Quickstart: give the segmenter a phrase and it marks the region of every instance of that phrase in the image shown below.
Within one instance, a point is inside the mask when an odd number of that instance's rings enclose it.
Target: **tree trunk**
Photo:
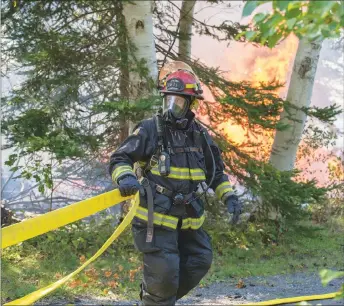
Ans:
[[[121,56],[120,71],[120,76],[119,87],[121,98],[129,102],[129,63],[128,54],[129,52],[128,47],[127,32],[123,29],[120,35],[118,39],[118,45],[120,52]],[[126,117],[123,115],[119,120],[119,131],[118,140],[120,144],[128,137],[129,133],[129,123]],[[125,24],[125,18],[123,14],[123,6],[121,6],[121,11],[118,13],[117,18],[120,24],[123,24],[123,28]]]
[[[294,64],[287,96],[287,101],[298,107],[310,107],[312,93],[317,66],[321,49],[322,42],[310,42],[306,39],[300,39],[298,48]],[[307,116],[303,111],[293,109],[289,109],[289,113],[284,109],[279,120],[283,123],[289,125],[288,129],[276,132],[270,157],[270,163],[276,168],[281,171],[293,170],[297,154],[298,146],[301,140]]]
[[[144,79],[138,72],[131,70],[129,73],[129,81],[130,79],[129,92],[130,102],[133,103],[139,99],[147,97],[153,94],[154,90],[152,84],[156,83],[158,75],[157,62],[153,31],[152,7],[153,5],[152,1],[133,1],[129,2],[123,2],[123,14],[125,18],[125,23],[128,34],[129,42],[134,45],[135,50],[131,51],[132,59],[137,63],[144,61],[148,70],[148,74]],[[129,122],[129,130],[131,133],[136,122]]]
[[[190,59],[191,55],[191,44],[192,28],[193,14],[196,0],[184,0],[181,7],[179,23],[179,46],[178,55],[180,60]]]

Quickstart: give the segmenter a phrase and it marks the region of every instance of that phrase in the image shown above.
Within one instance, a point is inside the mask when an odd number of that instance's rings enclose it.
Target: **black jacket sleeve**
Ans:
[[[204,134],[206,139],[206,143],[204,140],[203,148],[207,173],[207,184],[211,183],[211,177],[212,179],[214,165],[213,164],[215,161],[215,176],[213,181],[210,187],[214,190],[216,195],[218,199],[222,200],[230,195],[234,193],[231,185],[229,182],[228,177],[224,172],[225,167],[221,156],[221,152],[219,148],[215,142],[214,142],[209,134],[206,130],[202,128]],[[214,162],[213,163],[212,153],[214,158]]]
[[[134,163],[140,161],[147,161],[154,154],[156,138],[153,124],[154,122],[150,119],[141,122],[135,127],[134,131],[119,147],[116,151],[111,154],[110,159],[109,168],[109,172],[114,182],[117,184],[120,178],[126,175],[131,175],[135,176],[133,169]]]

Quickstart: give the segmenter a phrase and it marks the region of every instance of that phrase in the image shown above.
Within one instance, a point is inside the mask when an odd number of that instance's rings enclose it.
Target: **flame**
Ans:
[[[275,80],[286,85],[276,90],[276,94],[285,99],[286,97],[295,56],[298,45],[298,40],[296,36],[291,35],[275,48],[271,49],[264,47],[257,48],[251,44],[244,45],[239,43],[233,44],[229,50],[228,62],[229,60],[230,71],[227,76],[232,81],[250,81],[254,86],[258,86],[262,81],[264,83]],[[333,181],[337,182],[343,179],[344,175],[344,165],[337,158],[333,158],[332,153],[325,148],[313,149],[308,147],[306,155],[303,148],[307,147],[305,143],[301,143],[299,147],[298,156],[295,167],[302,171],[302,175],[298,180],[308,180],[316,177],[319,186],[324,186]],[[233,142],[239,145],[244,143],[250,137],[244,127],[235,124],[230,120],[219,125],[219,129]],[[254,157],[263,160],[267,160],[269,158],[274,137],[274,132],[262,131],[262,135],[255,139],[250,139],[250,141],[259,144],[259,150],[254,151]]]
[[[262,82],[267,82],[276,80],[282,83],[288,84],[291,73],[294,58],[298,44],[298,40],[296,36],[291,35],[273,50],[266,47],[257,47],[250,44],[235,43],[229,50],[229,55],[228,59],[230,68],[230,71],[227,76],[231,81],[250,81],[252,85],[257,86]],[[247,135],[245,130],[242,126],[235,125],[231,120],[220,125],[219,128],[223,130],[225,135],[233,142],[240,144],[247,140]],[[263,155],[266,157],[271,148],[273,137],[272,133],[265,133],[265,135],[255,140],[255,142],[264,143],[265,147]],[[278,89],[276,92],[280,97],[285,98],[288,85]]]

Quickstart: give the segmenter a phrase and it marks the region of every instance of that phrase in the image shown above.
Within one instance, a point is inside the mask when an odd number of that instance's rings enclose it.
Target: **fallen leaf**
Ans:
[[[105,271],[104,276],[105,274],[105,277],[109,278],[112,274],[112,272],[110,271]]]
[[[237,284],[236,287],[237,288],[242,289],[240,288],[245,288],[246,286],[243,280],[241,279],[240,279]]]
[[[136,269],[139,270],[143,270],[143,267],[145,266],[141,265]]]
[[[81,255],[79,259],[81,263],[83,263],[87,260],[86,259],[85,255],[82,255],[82,257]]]
[[[104,289],[103,292],[104,294],[108,294],[108,290],[106,289]]]
[[[96,270],[95,268],[90,268],[92,269],[89,269],[85,271],[85,275],[89,277],[89,278],[96,279],[94,280],[98,279],[99,274]]]
[[[114,273],[113,278],[115,279],[119,279],[119,277],[118,273]]]
[[[122,272],[124,268],[123,268],[122,264],[121,266],[120,264],[118,268],[120,272]]]
[[[131,282],[133,282],[135,278],[135,276],[138,271],[137,269],[133,269],[135,270],[130,270],[129,273],[129,277]]]
[[[74,280],[70,283],[69,284],[68,286],[71,288],[74,288],[80,285],[81,285],[81,280]]]
[[[112,288],[117,288],[118,286],[118,282],[114,281],[111,281],[107,283],[108,286]]]
[[[56,273],[55,276],[56,279],[59,279],[63,276],[59,273]]]
[[[239,245],[240,250],[241,249],[245,249],[244,250],[248,251],[249,249],[246,245],[243,244]]]

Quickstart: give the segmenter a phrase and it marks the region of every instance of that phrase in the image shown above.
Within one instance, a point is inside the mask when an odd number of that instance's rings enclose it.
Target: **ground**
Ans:
[[[279,275],[264,277],[252,277],[243,279],[242,288],[237,288],[237,282],[232,279],[225,280],[202,287],[198,287],[185,297],[179,301],[177,305],[236,305],[289,297],[315,295],[329,293],[338,291],[343,281],[339,279],[334,280],[326,287],[322,286],[318,274],[314,273],[301,273]],[[86,297],[74,298],[74,300],[65,300],[47,299],[37,304],[41,305],[73,303],[75,305],[133,305],[138,301],[132,300],[122,300],[114,296],[111,299],[102,297]],[[327,305],[344,305],[344,300],[321,300],[309,302],[314,305],[318,304]]]
[[[265,229],[253,225],[243,231],[236,231],[218,226],[208,227],[214,250],[214,259],[212,267],[207,275],[196,289],[180,301],[180,305],[217,305],[240,304],[279,298],[319,294],[338,291],[343,280],[335,280],[327,287],[323,287],[318,275],[321,270],[326,269],[344,272],[344,238],[343,231],[339,231],[337,226],[332,228],[303,222],[303,226],[290,229],[278,237],[278,241]],[[1,304],[12,301],[53,283],[72,272],[95,253],[113,231],[113,227],[110,223],[95,230],[81,225],[49,233],[3,250],[1,266]],[[133,305],[137,300],[142,274],[142,257],[134,248],[129,228],[103,255],[83,271],[74,279],[37,303],[37,305],[57,304],[96,305]],[[334,301],[330,300],[321,304],[333,305]],[[336,305],[344,305],[338,301]]]

